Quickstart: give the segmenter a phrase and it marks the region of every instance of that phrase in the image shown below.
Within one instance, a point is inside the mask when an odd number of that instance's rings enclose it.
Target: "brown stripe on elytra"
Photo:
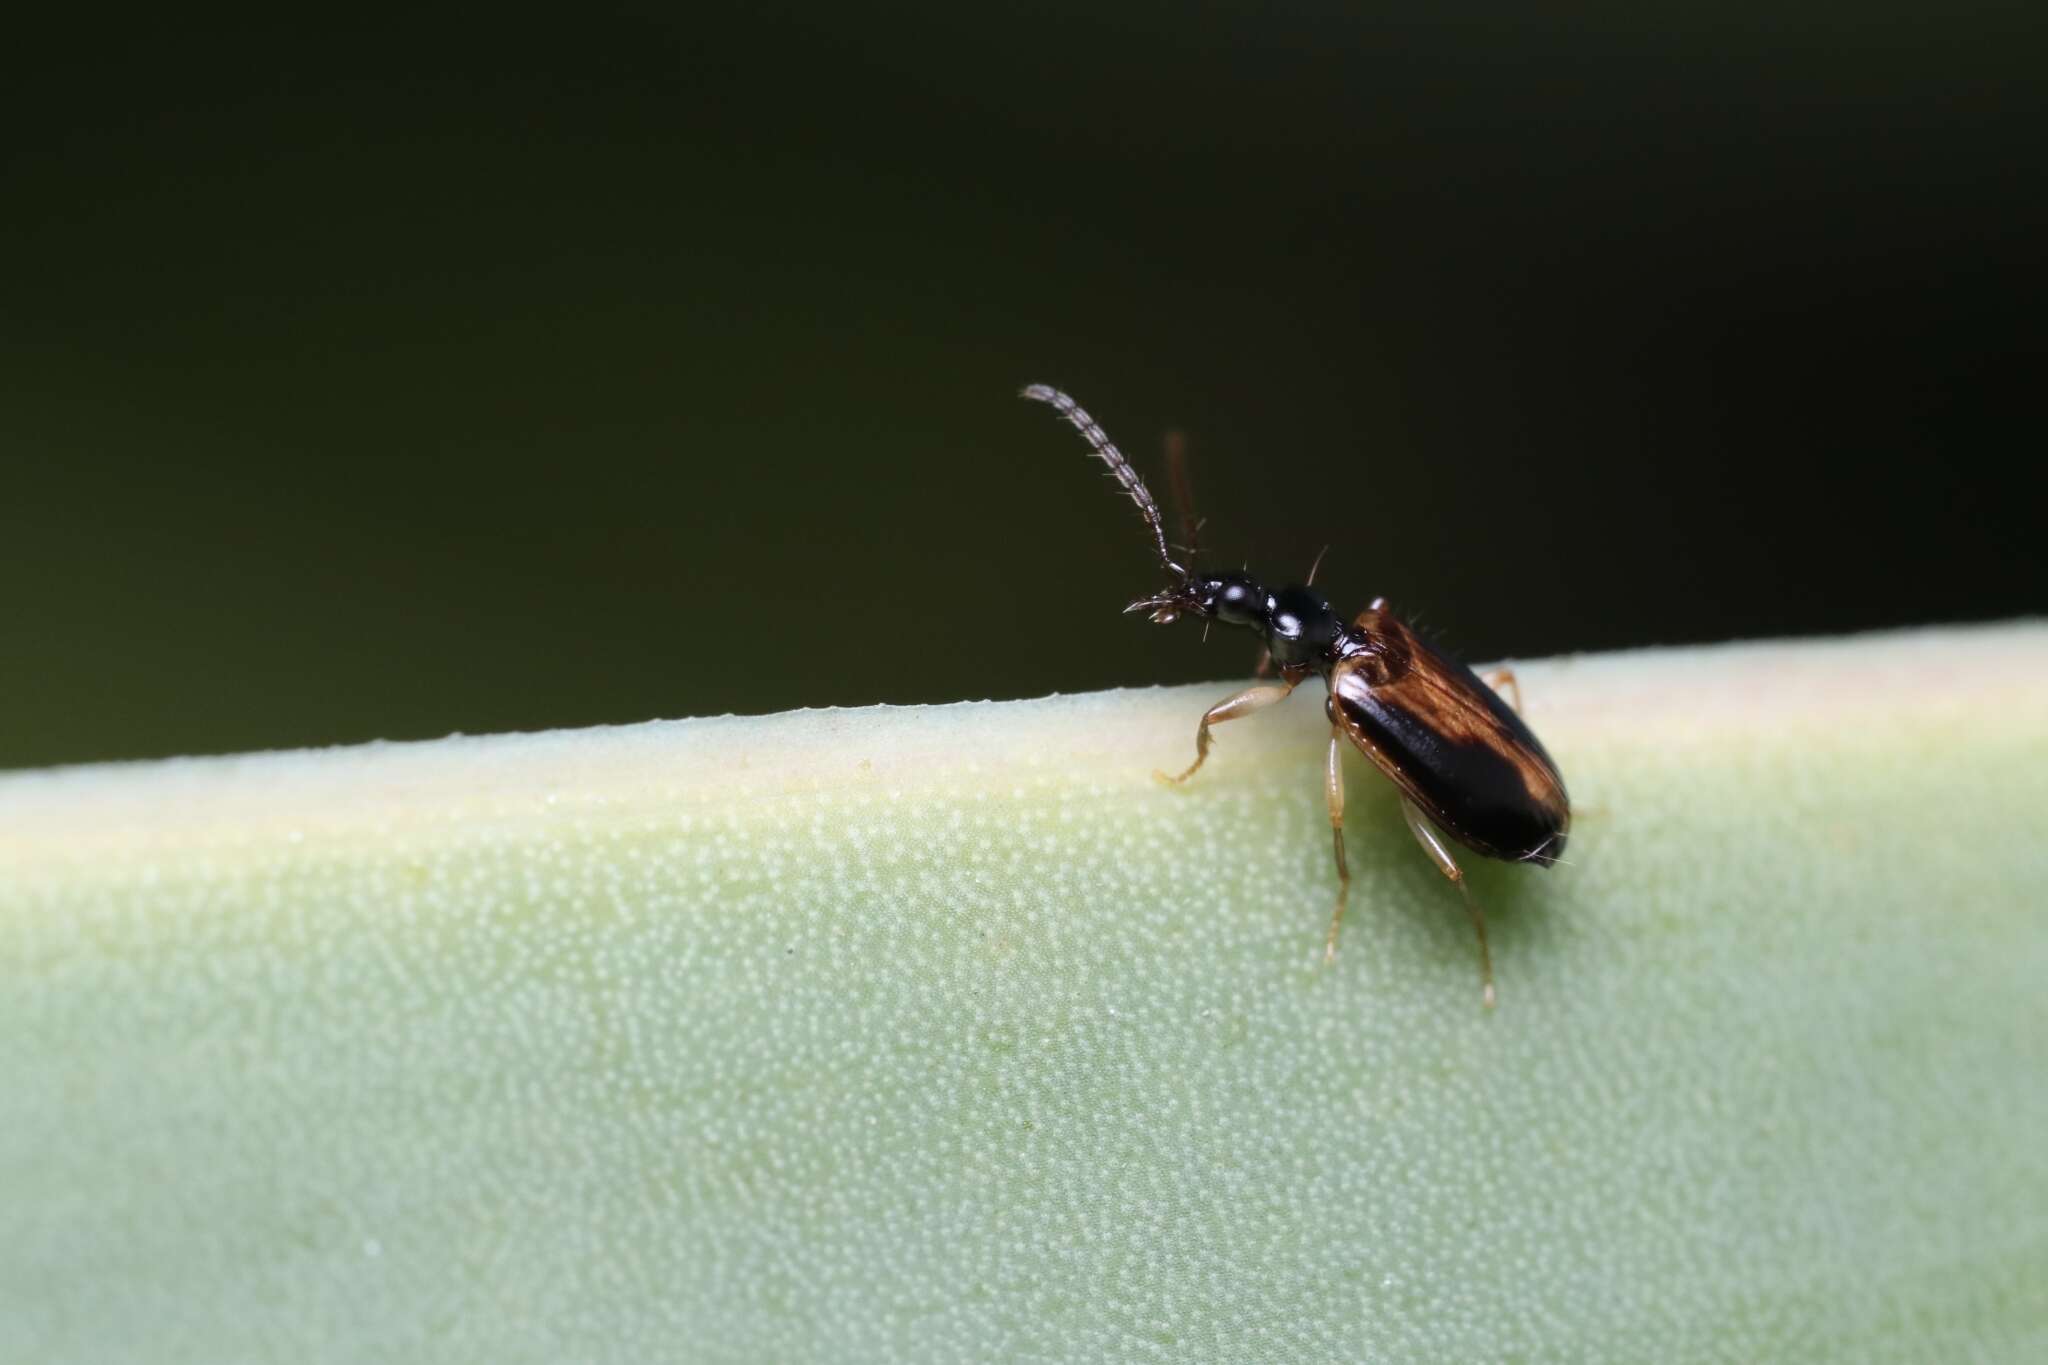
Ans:
[[[1378,602],[1356,621],[1365,646],[1337,665],[1331,674],[1332,717],[1356,746],[1454,838],[1491,856],[1548,862],[1561,848],[1569,820],[1568,798],[1555,768],[1538,741],[1507,704],[1468,669],[1435,652]]]
[[[1518,770],[1530,800],[1557,808],[1561,816],[1568,808],[1560,776],[1534,736],[1496,693],[1462,665],[1456,664],[1427,645],[1379,598],[1354,620],[1374,646],[1357,657],[1360,674],[1380,704],[1399,708],[1450,742],[1493,747]]]
[[[1532,795],[1524,766],[1515,762],[1513,745],[1451,742],[1399,706],[1381,705],[1382,698],[1349,696],[1340,691],[1334,694],[1334,715],[1347,738],[1451,837],[1489,856],[1508,859],[1542,858],[1545,851],[1556,852],[1567,818],[1559,791],[1548,800]]]
[[[1417,687],[1406,680],[1394,686],[1374,689],[1373,697],[1382,727],[1428,734],[1447,754],[1469,755],[1471,762],[1493,762],[1513,771],[1522,792],[1531,800],[1542,805],[1557,804],[1560,783],[1544,754],[1530,747],[1475,700],[1457,690]]]

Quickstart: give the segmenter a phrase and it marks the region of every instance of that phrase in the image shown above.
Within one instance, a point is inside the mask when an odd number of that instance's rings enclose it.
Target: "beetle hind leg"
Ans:
[[[1413,802],[1404,797],[1401,802],[1405,819],[1412,834],[1442,874],[1459,888],[1476,932],[1480,954],[1483,988],[1483,1003],[1488,1010],[1495,1006],[1495,991],[1491,961],[1483,913],[1463,874],[1442,837]]]
[[[1186,782],[1204,764],[1212,743],[1211,730],[1213,725],[1244,716],[1284,699],[1290,694],[1297,682],[1291,680],[1283,684],[1270,684],[1249,688],[1209,708],[1203,715],[1197,733],[1197,757],[1189,767],[1177,775],[1155,772],[1155,776],[1163,781],[1178,784]]]
[[[1512,668],[1502,667],[1490,670],[1482,675],[1482,680],[1497,693],[1512,693],[1510,703],[1517,715],[1524,712],[1523,698],[1517,677]]]

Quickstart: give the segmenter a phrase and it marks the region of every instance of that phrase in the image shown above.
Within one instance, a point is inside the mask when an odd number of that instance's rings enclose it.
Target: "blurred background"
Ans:
[[[1013,396],[1031,380],[1068,387],[1155,480],[1165,430],[1186,431],[1210,561],[1292,580],[1329,544],[1319,583],[1347,614],[1383,593],[1470,659],[2013,617],[2048,602],[2039,482],[2047,45],[2032,7],[1617,5],[1571,13],[1520,5],[1201,7],[1110,4],[583,8],[547,15],[412,12],[403,24],[214,26],[177,9],[19,36],[6,82],[0,316],[0,767],[879,702],[948,701],[1244,675],[1249,638],[1146,627],[1118,609],[1160,585],[1136,516],[1052,413]]]

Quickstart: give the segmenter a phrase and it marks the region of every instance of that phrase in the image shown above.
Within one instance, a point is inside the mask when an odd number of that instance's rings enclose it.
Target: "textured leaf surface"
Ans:
[[[1211,765],[1184,791],[1148,776],[1185,760],[1208,689],[1111,693],[1023,703],[808,713],[0,777],[0,1360],[70,1360],[1871,1359],[2048,1359],[2048,629],[2031,625],[1817,643],[1638,653],[1520,666],[1531,719],[1568,776],[1578,811],[1568,867],[1472,869],[1493,926],[1501,1008],[1481,1011],[1472,940],[1455,896],[1408,841],[1390,792],[1361,759],[1350,763],[1353,910],[1337,964],[1317,965],[1332,878],[1317,768],[1327,728],[1310,698],[1223,728]]]

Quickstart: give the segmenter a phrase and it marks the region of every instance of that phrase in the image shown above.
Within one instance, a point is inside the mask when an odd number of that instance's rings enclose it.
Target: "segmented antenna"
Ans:
[[[1154,537],[1162,565],[1176,577],[1187,578],[1187,571],[1174,560],[1164,534],[1160,511],[1152,496],[1136,472],[1096,421],[1066,393],[1046,385],[1034,384],[1021,390],[1020,397],[1048,404],[1079,432],[1137,505]]]

